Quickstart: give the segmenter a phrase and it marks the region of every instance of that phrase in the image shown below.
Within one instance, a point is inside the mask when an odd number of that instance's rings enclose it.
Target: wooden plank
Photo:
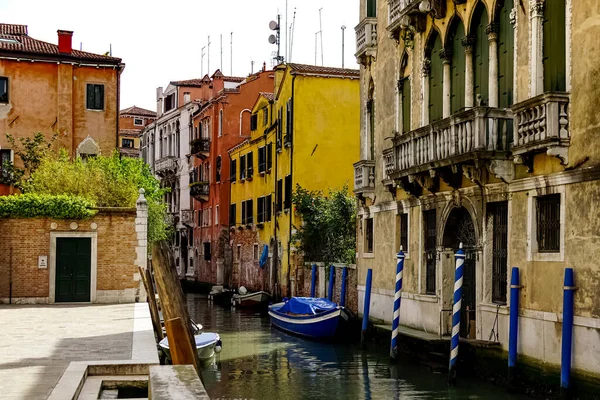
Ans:
[[[140,267],[138,267],[147,295],[150,312],[154,330],[158,341],[162,340],[164,336],[163,335],[156,299],[151,272],[147,269],[145,270]]]
[[[153,245],[152,253],[154,273],[156,281],[163,317],[165,321],[181,318],[184,321],[190,321],[189,313],[181,285],[178,278],[172,253],[165,241],[161,241]],[[183,330],[185,339],[195,350],[195,340],[192,333],[191,324],[186,323]],[[193,364],[197,371],[199,371],[199,361],[196,353],[194,350]],[[173,346],[169,337],[169,346]]]
[[[194,365],[195,345],[193,348],[187,339],[186,334],[188,324],[184,324],[182,318],[174,318],[176,319],[165,320],[165,324],[169,345],[169,350],[173,366],[174,365]]]

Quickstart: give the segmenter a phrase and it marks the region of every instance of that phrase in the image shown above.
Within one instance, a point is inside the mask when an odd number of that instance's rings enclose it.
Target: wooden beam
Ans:
[[[171,357],[172,365],[194,365],[197,356],[194,345],[193,349],[186,336],[189,329],[189,322],[185,324],[181,318],[174,318],[176,319],[165,320],[165,324],[169,345],[169,350]]]
[[[158,341],[162,340],[164,338],[158,310],[152,277],[150,270],[147,269],[145,270],[140,267],[138,267],[148,298],[148,304],[150,311],[152,321],[154,330]]]
[[[163,316],[165,321],[181,318],[185,322],[183,330],[185,334],[182,340],[186,340],[195,350],[195,340],[192,332],[187,304],[184,295],[176,270],[173,255],[166,242],[162,241],[153,244],[152,256],[154,272]],[[194,350],[193,365],[199,373],[199,361],[196,353]],[[167,332],[170,348],[178,339],[171,338]]]

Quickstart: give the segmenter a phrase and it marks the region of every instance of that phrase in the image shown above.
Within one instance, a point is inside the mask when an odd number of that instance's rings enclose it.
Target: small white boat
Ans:
[[[196,350],[200,360],[206,360],[212,358],[215,353],[220,353],[222,347],[222,343],[220,337],[217,333],[203,332],[194,336],[196,344]],[[171,357],[169,347],[168,338],[166,337],[160,341],[159,346],[169,361],[171,361]]]
[[[232,296],[231,302],[233,307],[248,308],[255,307],[266,306],[271,298],[270,294],[261,290],[260,292],[251,293],[243,294],[236,294]]]

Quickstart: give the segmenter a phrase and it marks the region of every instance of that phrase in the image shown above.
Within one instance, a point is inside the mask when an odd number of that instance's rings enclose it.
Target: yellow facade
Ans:
[[[231,204],[236,204],[236,225],[241,224],[241,202],[253,198],[253,216],[257,215],[258,198],[271,194],[272,220],[258,226],[254,223],[252,227],[253,235],[247,235],[248,228],[236,229],[234,244],[234,269],[243,262],[236,264],[238,251],[243,260],[249,246],[263,248],[264,244],[269,245],[270,289],[282,296],[295,294],[293,284],[297,264],[303,261],[296,255],[290,240],[291,235],[300,222],[294,213],[290,195],[297,185],[307,189],[327,193],[330,188],[340,188],[346,184],[353,191],[353,162],[359,156],[360,130],[360,91],[358,71],[354,70],[318,67],[295,64],[277,66],[273,97],[271,103],[265,96],[261,96],[252,111],[256,121],[256,128],[248,140],[230,151],[231,160],[237,160],[238,179],[232,185]],[[258,173],[258,148],[272,143],[272,170],[261,177]],[[251,151],[253,155],[254,173],[251,181],[239,182],[240,158]],[[240,266],[241,283],[252,279],[252,273],[244,273]],[[265,124],[263,109],[269,107],[268,123]]]

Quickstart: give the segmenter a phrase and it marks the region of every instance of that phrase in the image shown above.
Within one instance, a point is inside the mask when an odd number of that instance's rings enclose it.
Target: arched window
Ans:
[[[377,7],[376,0],[367,0],[367,17],[376,17],[376,9]]]
[[[479,105],[479,99],[483,104],[488,104],[489,94],[489,41],[486,31],[489,21],[486,8],[482,1],[479,1],[474,12],[471,24],[471,35],[475,40],[475,45],[473,51],[474,73],[474,83],[475,105]]]
[[[465,33],[463,24],[460,18],[455,17],[452,22],[449,33],[449,46],[451,46],[452,55],[451,64],[451,115],[460,111],[465,107],[465,83],[466,59],[464,47],[462,45],[462,40],[464,39]]]
[[[553,0],[544,2],[543,45],[544,87],[544,92],[561,91],[566,91],[566,23],[565,0]]]
[[[443,115],[443,67],[440,55],[442,48],[442,43],[441,38],[437,31],[434,30],[429,40],[428,53],[426,56],[430,62],[429,81],[429,123],[431,123],[442,119]]]
[[[411,130],[411,92],[410,73],[410,69],[408,66],[409,57],[407,53],[404,53],[401,63],[400,78],[399,83],[399,93],[401,97],[401,101],[402,109],[401,107],[402,119],[402,132],[406,133]]]
[[[513,105],[514,99],[513,93],[514,75],[514,32],[513,27],[510,21],[510,13],[514,6],[514,0],[504,0],[504,4],[498,18],[499,25],[498,48],[498,61],[499,65],[498,72],[499,108],[507,108]]]

